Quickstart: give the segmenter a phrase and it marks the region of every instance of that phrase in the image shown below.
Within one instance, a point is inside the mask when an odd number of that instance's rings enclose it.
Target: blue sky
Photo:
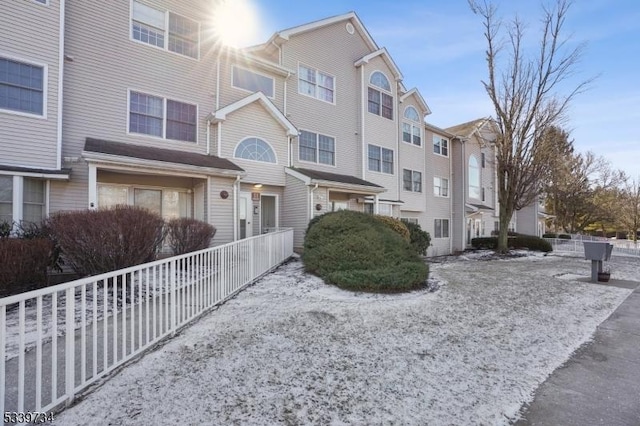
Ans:
[[[433,112],[426,120],[439,127],[446,127],[477,118],[494,114],[480,81],[487,75],[484,57],[485,43],[479,18],[472,13],[466,0],[431,1],[419,0],[323,0],[319,1],[247,0],[255,7],[257,14],[257,27],[250,44],[266,41],[275,31],[355,10],[379,46],[387,48],[403,73],[405,86],[418,87]],[[621,169],[634,178],[640,177],[640,6],[636,0],[581,0],[574,3],[567,18],[565,35],[571,35],[571,43],[587,42],[586,50],[576,70],[575,83],[598,75],[588,91],[577,98],[572,105],[566,126],[574,139],[577,150],[583,152],[589,150],[608,159],[614,169]],[[528,32],[534,38],[539,28],[540,2],[533,0],[497,1],[501,15],[509,19],[516,13],[528,23]]]

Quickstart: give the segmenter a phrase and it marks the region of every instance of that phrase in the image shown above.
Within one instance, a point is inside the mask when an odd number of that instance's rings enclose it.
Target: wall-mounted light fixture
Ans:
[[[262,188],[263,185],[261,184],[254,184],[253,187],[256,188]]]

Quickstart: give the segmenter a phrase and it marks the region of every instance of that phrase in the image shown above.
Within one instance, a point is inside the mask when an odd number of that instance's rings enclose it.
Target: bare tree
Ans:
[[[525,51],[525,25],[517,16],[505,26],[497,16],[497,9],[491,2],[468,0],[472,11],[481,17],[487,43],[486,58],[488,69],[488,79],[482,82],[495,110],[499,133],[496,140],[500,231],[498,239],[498,252],[508,251],[507,229],[514,212],[536,201],[544,189],[552,162],[551,156],[555,150],[549,149],[549,138],[543,137],[546,129],[562,122],[569,103],[576,95],[584,91],[590,80],[581,82],[564,94],[556,93],[573,73],[584,49],[582,43],[571,49],[561,34],[570,4],[568,0],[558,0],[554,8],[543,8],[541,37],[535,54],[530,58]]]
[[[637,243],[638,239],[638,231],[640,228],[640,177],[639,177],[627,182],[623,192],[622,202],[621,219],[622,225],[634,242]]]

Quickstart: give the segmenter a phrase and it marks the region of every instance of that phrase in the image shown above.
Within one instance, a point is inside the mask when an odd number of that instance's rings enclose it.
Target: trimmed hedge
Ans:
[[[567,234],[547,233],[546,233],[542,235],[542,238],[552,238],[565,239],[569,240],[571,239],[571,235]]]
[[[413,248],[417,254],[424,256],[427,254],[427,249],[429,248],[431,239],[429,233],[423,230],[419,224],[405,221],[403,222],[408,229],[410,234],[410,243]]]
[[[381,222],[387,226],[407,241],[410,241],[410,232],[408,228],[405,223],[398,219],[392,217],[380,215],[375,215],[374,217]]]
[[[204,249],[209,247],[216,232],[216,228],[205,222],[190,218],[177,218],[169,221],[167,225],[168,233],[168,242],[174,254],[178,255]]]
[[[144,263],[154,260],[157,253],[161,247],[165,234],[164,222],[161,217],[147,210],[132,206],[120,205],[110,209],[63,212],[55,214],[48,220],[52,235],[59,244],[66,262],[80,275],[94,275]]]
[[[527,249],[536,251],[547,252],[553,251],[550,243],[542,238],[528,235],[516,235],[518,236],[508,237],[508,242],[509,248],[516,249]],[[481,237],[472,239],[471,242],[472,246],[476,249],[489,249],[496,250],[498,243],[498,237]]]
[[[342,288],[357,291],[384,292],[400,292],[422,287],[428,276],[428,268],[405,239],[374,217],[368,214],[345,210],[326,214],[313,221],[306,234],[302,259],[306,270],[319,276],[329,283],[334,284]]]

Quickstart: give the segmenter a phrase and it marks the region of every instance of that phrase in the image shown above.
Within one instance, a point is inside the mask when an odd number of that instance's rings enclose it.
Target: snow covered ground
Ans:
[[[523,403],[530,401],[537,386],[595,332],[595,328],[628,296],[630,290],[575,281],[577,276],[589,276],[589,262],[568,255],[531,256],[505,260],[482,261],[486,254],[447,259],[431,265],[431,276],[442,286],[435,293],[425,290],[399,295],[376,295],[345,292],[304,273],[299,259],[286,264],[215,311],[165,345],[124,370],[73,407],[56,416],[56,424],[314,424],[497,425],[512,422]],[[640,269],[636,258],[616,258],[612,264],[614,279],[639,279]]]

